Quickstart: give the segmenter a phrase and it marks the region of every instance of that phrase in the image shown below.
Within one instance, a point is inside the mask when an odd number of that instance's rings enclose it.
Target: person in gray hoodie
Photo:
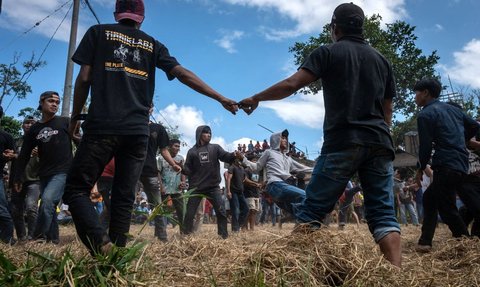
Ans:
[[[282,209],[293,215],[295,214],[295,205],[301,203],[305,198],[305,191],[291,184],[294,174],[301,172],[312,172],[313,169],[297,162],[287,155],[289,148],[288,137],[289,133],[287,129],[281,132],[273,133],[270,138],[270,149],[265,150],[257,162],[252,162],[248,160],[242,155],[238,155],[244,165],[248,166],[254,171],[259,171],[266,168],[266,182],[267,180],[266,192],[272,197],[274,202]]]
[[[186,159],[182,173],[188,176],[189,188],[193,191],[188,200],[186,215],[185,213],[184,226],[180,229],[183,234],[193,234],[193,222],[195,214],[202,197],[206,197],[212,205],[215,211],[217,217],[218,233],[224,239],[228,237],[226,212],[219,185],[221,181],[220,172],[220,161],[231,164],[236,158],[236,153],[232,153],[226,152],[219,144],[210,144],[211,136],[211,130],[209,126],[203,125],[196,128],[196,142],[195,146],[188,150]]]

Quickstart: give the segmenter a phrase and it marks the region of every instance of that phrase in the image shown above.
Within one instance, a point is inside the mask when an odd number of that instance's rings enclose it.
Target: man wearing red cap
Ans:
[[[313,171],[312,178],[306,190],[306,200],[297,208],[296,215],[298,223],[307,223],[296,230],[309,230],[318,228],[326,215],[332,211],[351,177],[358,172],[364,192],[365,199],[366,217],[370,230],[386,259],[396,266],[401,266],[400,237],[400,229],[395,216],[393,196],[393,165],[394,151],[389,129],[392,113],[392,99],[395,95],[395,81],[390,63],[377,51],[368,44],[363,37],[364,12],[361,8],[351,3],[345,3],[338,6],[334,11],[330,25],[333,44],[318,47],[308,56],[294,75],[239,103],[249,115],[258,106],[260,101],[279,100],[289,96],[301,88],[319,79],[322,81],[325,106],[324,141],[321,154]]]
[[[82,241],[92,253],[110,250],[113,242],[118,246],[125,246],[130,224],[130,216],[134,199],[134,187],[139,178],[146,154],[149,132],[149,112],[154,92],[156,67],[161,69],[170,81],[176,78],[189,87],[219,102],[230,112],[235,113],[238,109],[235,102],[223,96],[210,87],[192,72],[181,66],[164,45],[141,30],[140,27],[144,19],[144,4],[142,0],[117,0],[114,15],[118,24],[93,25],[86,33],[72,58],[81,67],[75,83],[72,117],[70,132],[73,137],[79,139],[75,128],[89,92],[91,90],[91,101],[83,127],[83,136],[67,180],[64,197],[65,202],[69,205],[77,231]],[[111,193],[111,218],[108,235],[99,222],[97,214],[90,202],[89,195],[93,186],[100,176],[105,165],[115,156],[115,176]],[[180,170],[179,166],[175,166],[176,170]]]

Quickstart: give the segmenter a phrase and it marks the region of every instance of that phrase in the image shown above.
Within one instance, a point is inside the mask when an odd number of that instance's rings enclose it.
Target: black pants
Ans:
[[[200,202],[202,200],[202,196],[206,196],[206,198],[212,205],[215,211],[217,218],[217,231],[220,236],[224,239],[228,237],[227,223],[227,219],[224,201],[222,197],[222,194],[219,188],[216,188],[211,190],[197,191],[192,192],[191,196],[188,200],[187,209],[183,226],[181,229],[182,233],[187,234],[193,234],[193,223],[196,212]]]
[[[148,136],[139,135],[135,136],[99,135],[85,135],[77,151],[68,175],[63,200],[69,205],[78,235],[82,241],[92,253],[98,251],[101,246],[111,241],[121,247],[125,247],[127,240],[127,235],[129,231],[132,208],[135,197],[135,188],[141,172],[146,155]],[[111,158],[115,156],[115,174],[111,191],[110,208],[110,220],[108,236],[100,221],[98,214],[89,198],[91,190]]]
[[[456,195],[457,191],[462,184],[465,175],[459,172],[445,168],[434,170],[433,181],[424,193],[423,196],[424,218],[422,228],[422,233],[418,243],[421,245],[429,245],[431,246],[437,223],[437,212],[439,212],[443,222],[447,224],[452,233],[453,237],[469,236],[469,234],[466,226],[459,214],[456,204]]]
[[[463,182],[463,183],[457,191],[460,198],[467,208],[467,212],[465,217],[462,217],[467,226],[471,220],[466,219],[469,217],[474,220],[471,232],[471,235],[474,236],[480,237],[480,176],[468,175]]]

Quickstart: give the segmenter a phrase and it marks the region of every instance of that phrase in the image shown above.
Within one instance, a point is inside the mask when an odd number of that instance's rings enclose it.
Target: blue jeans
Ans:
[[[407,224],[406,210],[409,213],[412,221],[412,224],[417,225],[419,224],[418,218],[416,213],[415,208],[413,203],[402,203],[399,205],[401,222],[403,224]]]
[[[57,219],[56,209],[61,199],[64,192],[66,177],[66,173],[60,173],[51,176],[41,177],[40,180],[40,191],[41,195],[40,197],[41,201],[39,206],[36,227],[34,233],[34,238],[40,238],[58,242],[59,236],[59,229]]]
[[[92,254],[99,251],[101,246],[111,241],[121,247],[126,246],[135,195],[135,188],[141,172],[146,155],[148,136],[140,135],[121,136],[117,135],[85,135],[80,143],[67,178],[64,197],[64,201],[68,205],[74,221],[77,233],[84,244]],[[100,221],[99,216],[89,198],[91,190],[111,158],[115,156],[115,174],[111,191],[110,208],[110,220],[108,234]]]
[[[13,223],[8,206],[3,179],[0,179],[0,240],[6,243],[10,243],[13,236]]]
[[[231,191],[232,197],[229,201],[230,201],[230,207],[232,219],[231,227],[233,232],[237,232],[246,222],[249,210],[247,201],[244,196],[243,192],[239,192]]]
[[[376,242],[391,232],[400,232],[400,228],[395,215],[394,205],[392,152],[383,147],[353,145],[341,151],[321,155],[314,168],[311,179],[307,187],[305,201],[297,207],[296,217],[299,223],[310,223],[315,226],[319,226],[322,221],[334,208],[336,203],[342,194],[348,182],[357,171],[359,176],[364,193],[365,216],[370,230]]]
[[[160,190],[160,185],[158,177],[144,177],[140,177],[140,181],[142,184],[147,197],[149,203],[155,206],[162,204],[162,200]],[[162,216],[156,216],[154,220],[155,226],[154,235],[161,240],[166,241],[167,239],[167,234],[166,227],[167,227],[165,218]]]
[[[293,215],[295,215],[294,207],[298,205],[305,200],[305,191],[295,186],[289,184],[283,181],[275,181],[277,182],[272,182],[268,184],[266,188],[266,192],[270,195],[277,206]]]
[[[22,188],[20,192],[12,192],[11,196],[12,208],[12,215],[18,240],[19,239],[27,239],[27,233],[25,225],[25,217],[28,229],[28,238],[33,238],[37,219],[38,207],[38,202],[40,194],[40,185],[39,181],[32,181],[30,182],[25,182],[22,184]]]

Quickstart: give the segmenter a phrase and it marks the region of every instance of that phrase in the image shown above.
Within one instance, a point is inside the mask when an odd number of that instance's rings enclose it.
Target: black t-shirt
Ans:
[[[157,66],[166,73],[169,80],[175,79],[169,72],[179,64],[175,58],[170,55],[166,47],[144,32],[133,27],[120,24],[93,25],[86,33],[72,58],[75,63],[82,65],[91,65],[93,70],[91,89],[91,100],[87,118],[82,127],[85,134],[142,135],[149,135],[148,125],[149,111],[153,96],[155,85],[155,71]]]
[[[244,184],[244,194],[245,198],[253,198],[251,197],[258,198],[260,196],[258,188],[255,187],[247,184]],[[255,181],[253,178],[253,174],[250,168],[246,168],[245,171],[246,177],[251,180],[254,181]]]
[[[381,146],[391,150],[393,156],[393,143],[384,117],[383,104],[384,99],[392,99],[395,95],[395,80],[390,63],[377,51],[365,42],[361,37],[351,36],[343,36],[338,42],[320,47],[314,50],[300,67],[309,71],[322,80],[324,101],[325,105],[324,140],[322,152],[338,151],[352,144]]]
[[[13,137],[9,134],[6,132],[2,130],[0,130],[0,165],[2,173],[3,173],[3,169],[6,163],[6,161],[2,155],[5,150],[8,149],[15,151],[15,147]]]
[[[34,147],[38,146],[38,154],[40,161],[38,175],[42,177],[50,176],[61,173],[67,173],[70,167],[73,158],[71,141],[68,130],[70,119],[66,117],[61,117],[55,116],[54,118],[45,123],[39,122],[35,123],[24,137],[24,140],[19,157],[17,162],[16,181],[20,181],[25,169],[26,164],[30,159],[31,152]]]
[[[243,182],[245,178],[245,171],[243,167],[233,164],[229,167],[228,172],[229,174],[233,174],[230,183],[230,188],[231,192],[242,193],[244,190],[244,186]]]
[[[149,126],[150,133],[148,145],[146,158],[144,164],[141,176],[146,177],[156,177],[158,174],[157,159],[156,161],[157,150],[165,148],[169,145],[169,138],[168,134],[166,130],[162,125],[154,123],[150,123]]]

